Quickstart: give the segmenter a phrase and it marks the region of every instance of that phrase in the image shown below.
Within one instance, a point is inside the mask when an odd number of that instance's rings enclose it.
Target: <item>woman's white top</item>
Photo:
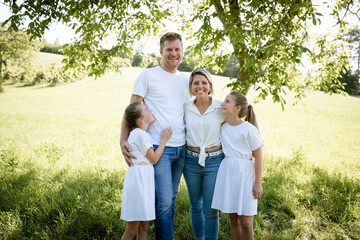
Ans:
[[[195,98],[185,103],[185,112],[186,134],[186,141],[188,146],[200,148],[199,163],[201,166],[205,166],[205,161],[206,155],[205,148],[208,148],[216,146],[221,146],[220,137],[220,133],[221,125],[224,121],[224,117],[220,112],[221,105],[221,101],[213,99],[211,104],[208,108],[205,113],[201,115],[198,109],[194,104]]]
[[[233,126],[228,123],[223,124],[221,131],[221,138],[222,146],[225,157],[230,158],[228,157],[235,158],[244,159],[249,160],[247,159],[252,159],[252,152],[262,146],[263,144],[257,128],[249,122],[246,121],[241,124],[236,126]]]

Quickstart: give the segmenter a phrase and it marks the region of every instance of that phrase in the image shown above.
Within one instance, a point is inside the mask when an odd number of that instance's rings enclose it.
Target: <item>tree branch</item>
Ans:
[[[230,0],[229,3],[230,8],[231,12],[232,15],[235,16],[234,22],[235,24],[239,23],[240,19],[239,17],[240,9],[238,3],[238,1],[236,0]]]
[[[224,26],[226,26],[228,24],[226,20],[225,20],[223,16],[224,16],[224,9],[220,2],[220,0],[214,0],[214,2],[213,3],[217,13],[218,13],[219,18],[223,25]]]
[[[334,27],[342,22],[346,16],[349,11],[351,12],[350,9],[350,5],[353,4],[353,0],[349,0],[346,4],[346,11],[341,19],[341,20],[338,21],[333,27]],[[356,14],[358,13],[354,14],[359,18],[360,17]]]

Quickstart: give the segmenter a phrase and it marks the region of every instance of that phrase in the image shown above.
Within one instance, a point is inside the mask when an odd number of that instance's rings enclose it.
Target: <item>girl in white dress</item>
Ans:
[[[133,163],[126,174],[124,181],[121,212],[121,219],[127,221],[126,229],[121,239],[124,240],[133,239],[137,234],[137,239],[148,239],[149,220],[150,221],[155,219],[155,197],[154,174],[153,164],[156,164],[162,154],[165,147],[166,143],[170,138],[172,134],[171,128],[162,131],[161,142],[158,148],[154,152],[152,141],[150,136],[146,131],[151,123],[155,120],[153,113],[144,104],[137,102],[129,105],[125,111],[125,119],[131,131],[128,140],[128,142],[136,159],[131,159]]]
[[[258,130],[254,111],[252,106],[248,104],[246,97],[238,92],[231,92],[225,99],[221,106],[221,113],[225,115],[226,122],[221,128],[221,141],[223,150],[225,157],[220,165],[217,175],[212,203],[212,208],[217,209],[229,214],[231,225],[231,231],[232,239],[254,239],[253,224],[253,216],[257,214],[257,200],[262,196],[263,192],[261,183],[262,175],[262,161],[263,163],[262,148],[263,144]],[[255,157],[255,162],[251,160]]]

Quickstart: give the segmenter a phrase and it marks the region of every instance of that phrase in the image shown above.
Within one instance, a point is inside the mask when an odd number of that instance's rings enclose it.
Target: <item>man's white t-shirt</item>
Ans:
[[[188,81],[188,77],[184,74],[177,71],[176,73],[170,73],[164,70],[159,66],[144,70],[143,70],[138,77],[135,82],[132,94],[140,96],[144,98],[144,102],[147,107],[152,110],[156,120],[149,126],[148,130],[154,145],[159,145],[161,140],[161,132],[165,129],[171,127],[173,131],[172,136],[165,146],[177,147],[185,144],[185,137],[184,104],[189,98]]]

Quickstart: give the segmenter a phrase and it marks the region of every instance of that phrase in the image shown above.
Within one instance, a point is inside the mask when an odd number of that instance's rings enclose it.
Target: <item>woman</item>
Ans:
[[[189,85],[190,93],[196,97],[185,104],[186,139],[187,143],[185,167],[184,168],[184,175],[188,190],[190,202],[191,220],[195,239],[218,239],[219,219],[218,211],[211,208],[213,193],[218,169],[221,162],[224,157],[221,146],[220,139],[220,130],[221,124],[225,121],[220,112],[221,102],[212,98],[213,89],[211,77],[208,71],[201,69],[195,69],[190,76]]]

